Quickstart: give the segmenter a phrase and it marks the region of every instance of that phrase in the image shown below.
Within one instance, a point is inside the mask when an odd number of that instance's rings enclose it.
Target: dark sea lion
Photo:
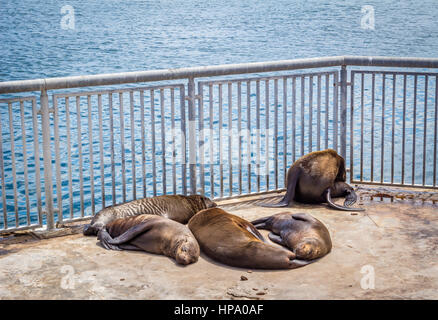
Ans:
[[[296,213],[294,214],[286,212],[255,220],[251,223],[257,228],[270,230],[271,232],[268,236],[272,241],[287,247],[295,253],[297,258],[305,260],[312,260],[320,258],[327,254],[331,251],[332,244],[329,232],[322,222],[308,214],[304,213]]]
[[[249,222],[235,215],[233,215],[219,208],[201,210],[189,220],[188,226],[197,240],[201,248],[201,251],[211,258],[222,263],[235,267],[269,269],[291,269],[303,266],[311,262],[298,260],[293,252],[265,242],[264,238],[256,228]]]
[[[186,224],[192,216],[202,209],[211,208],[217,205],[208,198],[202,195],[191,195],[187,196],[181,195],[163,195],[154,197],[140,199],[117,205],[104,208],[94,216],[90,224],[85,226],[83,232],[84,235],[96,235],[101,228],[110,222],[116,219],[143,214],[152,214],[161,216],[181,223]]]
[[[117,219],[109,223],[99,231],[98,238],[106,249],[121,250],[142,250],[150,253],[161,254],[174,258],[180,264],[186,265],[197,261],[200,254],[200,248],[194,236],[187,226],[169,219],[160,216],[147,214],[133,216],[125,218]]]
[[[304,203],[322,203],[326,202],[332,207],[336,209],[348,211],[364,211],[364,208],[354,208],[350,207],[358,200],[353,188],[346,183],[346,176],[345,161],[335,150],[329,149],[312,152],[303,156],[294,162],[287,172],[286,181],[287,190],[285,195],[279,203],[273,204],[260,204],[264,207],[288,207],[293,200]],[[332,197],[345,197],[344,206],[338,205],[332,201]]]

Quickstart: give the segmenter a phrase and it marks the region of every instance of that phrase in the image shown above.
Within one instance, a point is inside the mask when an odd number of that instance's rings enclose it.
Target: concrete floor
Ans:
[[[278,199],[278,194],[237,199],[221,202],[222,208],[249,220],[284,211],[309,213],[322,221],[329,229],[333,243],[332,252],[317,262],[299,269],[276,271],[238,269],[219,264],[202,255],[197,263],[185,267],[177,266],[171,258],[142,252],[122,251],[109,251],[100,247],[95,237],[86,237],[79,234],[40,240],[29,234],[0,239],[0,299],[7,299],[438,299],[438,218],[437,193],[430,191],[408,193],[414,196],[395,197],[401,193],[396,190],[359,188],[358,192],[361,197],[359,203],[367,211],[355,213],[330,210],[324,205],[296,205],[292,208],[282,209],[261,208],[254,205],[262,199],[270,197],[268,201]],[[374,288],[366,288],[372,285],[372,274],[374,270]],[[248,279],[241,281],[241,275]]]

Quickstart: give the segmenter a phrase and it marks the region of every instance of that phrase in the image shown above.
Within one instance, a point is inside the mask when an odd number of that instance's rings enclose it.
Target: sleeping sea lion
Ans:
[[[235,215],[233,215],[219,208],[212,208],[200,211],[190,219],[188,226],[197,240],[201,248],[201,251],[211,258],[225,264],[236,267],[268,269],[291,269],[303,266],[311,262],[298,260],[293,252],[271,244],[265,243],[265,239],[255,227],[249,222]]]
[[[160,216],[146,214],[113,220],[98,232],[98,238],[106,249],[121,250],[142,250],[150,253],[161,254],[174,258],[177,263],[185,265],[196,262],[200,254],[200,249],[198,244],[192,233],[187,226],[169,219]]]
[[[346,183],[346,177],[345,160],[334,150],[329,149],[325,150],[312,152],[303,156],[293,163],[287,172],[286,181],[287,190],[285,195],[279,203],[273,204],[260,204],[264,207],[288,207],[293,200],[304,203],[322,203],[326,202],[332,207],[336,209],[348,211],[364,211],[364,208],[354,208],[350,207],[358,200],[353,188]],[[342,197],[345,196],[344,206],[338,205],[332,201],[331,197]]]
[[[292,250],[296,254],[297,258],[305,260],[314,260],[322,257],[331,251],[332,244],[329,232],[322,222],[308,214],[304,213],[291,213],[285,212],[253,221],[252,224],[257,228],[270,230],[271,232],[268,236],[272,241],[285,246]]]
[[[202,195],[191,195],[187,196],[181,195],[164,195],[154,197],[135,200],[122,204],[107,207],[103,209],[94,216],[90,224],[85,226],[83,232],[84,235],[96,235],[101,228],[110,222],[116,219],[131,216],[143,214],[152,214],[162,216],[181,223],[186,224],[191,217],[199,211],[203,209],[215,207],[217,205],[208,198]]]

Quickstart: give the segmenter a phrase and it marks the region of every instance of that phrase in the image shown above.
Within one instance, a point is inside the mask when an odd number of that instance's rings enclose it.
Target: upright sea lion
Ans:
[[[304,213],[296,213],[294,214],[286,212],[255,220],[251,223],[257,228],[270,230],[272,232],[267,236],[274,242],[286,246],[294,252],[299,259],[310,260],[317,259],[322,257],[331,251],[332,244],[329,232],[322,222],[308,214]]]
[[[98,232],[98,238],[106,249],[120,250],[124,249],[129,250],[142,250],[150,253],[161,254],[174,258],[180,264],[186,265],[197,261],[200,254],[200,248],[194,236],[187,226],[169,219],[160,216],[147,214],[113,220]]]
[[[201,210],[189,220],[188,226],[197,240],[203,252],[211,258],[225,264],[236,267],[270,269],[291,269],[303,266],[311,262],[298,260],[293,252],[271,244],[265,243],[265,239],[253,225],[247,221],[237,216],[231,214],[219,208]]]
[[[90,224],[85,226],[83,233],[85,235],[96,235],[101,228],[110,222],[116,219],[131,216],[143,214],[152,214],[162,216],[181,223],[186,224],[191,217],[199,211],[203,209],[215,207],[217,205],[208,198],[202,195],[191,195],[187,196],[179,195],[163,195],[150,198],[145,198],[132,201],[122,204],[107,207],[103,209],[94,216]]]
[[[332,207],[336,209],[350,211],[364,211],[364,208],[350,208],[358,200],[353,188],[346,183],[346,172],[344,159],[334,150],[328,149],[326,150],[312,152],[303,156],[294,162],[287,172],[286,181],[287,190],[285,195],[279,203],[273,204],[261,204],[261,206],[268,207],[288,207],[292,200],[304,203],[321,203],[326,202]],[[332,201],[331,197],[342,197],[345,196],[344,206],[337,205]]]

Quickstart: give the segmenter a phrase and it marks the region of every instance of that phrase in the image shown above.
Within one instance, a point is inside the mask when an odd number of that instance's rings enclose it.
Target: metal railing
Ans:
[[[55,223],[88,218],[105,206],[143,197],[169,193],[204,193],[214,199],[283,189],[286,169],[300,156],[313,151],[332,147],[345,157],[350,170],[350,181],[354,183],[428,187],[437,188],[437,73],[430,72],[430,68],[438,68],[438,59],[422,58],[360,57],[343,56],[333,57],[111,74],[4,82],[0,83],[0,94],[6,94],[0,101],[0,169],[2,208],[0,232],[39,227],[55,228]],[[36,91],[40,94],[12,98],[11,93]],[[142,82],[158,82],[148,86],[134,86]],[[97,91],[95,86],[119,86]],[[77,92],[58,90],[89,87]],[[230,75],[254,74],[249,77],[234,78]],[[400,68],[429,69],[408,72]],[[380,70],[383,66],[398,70]],[[374,67],[366,70],[354,67]]]

